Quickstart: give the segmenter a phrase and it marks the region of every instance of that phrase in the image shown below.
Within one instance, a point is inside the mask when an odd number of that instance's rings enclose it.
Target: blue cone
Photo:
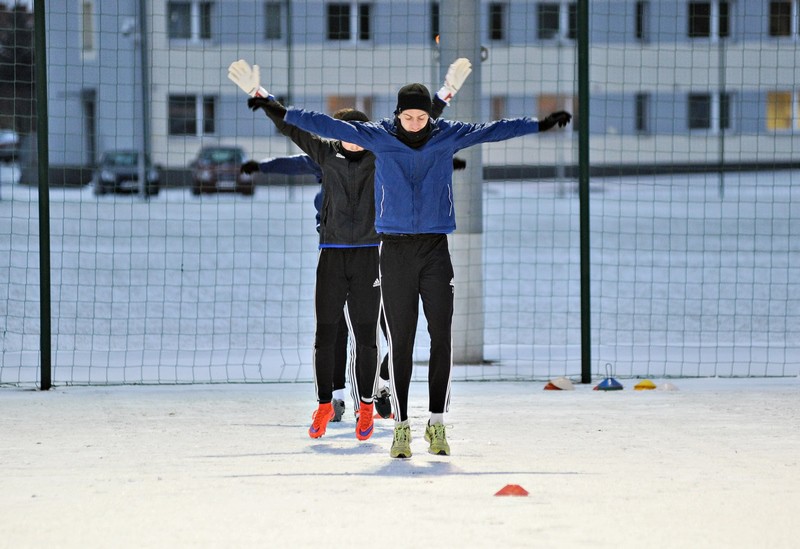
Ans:
[[[622,384],[612,377],[608,377],[601,381],[598,385],[594,387],[594,390],[611,391],[618,390],[622,390],[623,388]]]

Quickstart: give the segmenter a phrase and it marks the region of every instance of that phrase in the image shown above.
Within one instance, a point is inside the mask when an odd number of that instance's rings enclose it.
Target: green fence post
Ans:
[[[589,43],[588,25],[589,21],[589,0],[578,0],[577,9],[578,49],[579,151],[579,170],[580,230],[581,297],[581,383],[591,383],[591,309],[590,242],[589,196]]]
[[[49,136],[47,102],[47,83],[45,6],[45,0],[34,0],[34,46],[36,98],[36,111],[37,145],[39,221],[40,309],[40,351],[41,355],[40,390],[48,390],[52,387],[51,370],[51,304],[50,281],[50,234],[49,211],[49,157],[48,140]]]

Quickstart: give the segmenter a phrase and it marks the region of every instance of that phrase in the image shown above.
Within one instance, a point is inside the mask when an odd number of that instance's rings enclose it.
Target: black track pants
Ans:
[[[381,296],[389,349],[389,366],[393,404],[398,422],[408,419],[408,396],[412,372],[413,349],[418,316],[418,304],[421,297],[431,343],[428,378],[429,392],[429,410],[434,413],[445,413],[449,405],[452,358],[452,343],[451,330],[453,311],[453,270],[446,235],[422,235],[400,236],[383,235],[380,252]]]
[[[333,391],[346,388],[347,367],[349,361],[347,347],[348,347],[349,333],[346,316],[343,314],[338,326],[334,354]]]
[[[355,371],[352,377],[355,394],[360,396],[363,401],[370,402],[374,393],[378,374],[377,328],[380,302],[380,290],[377,284],[378,276],[377,247],[355,248],[324,248],[320,250],[317,271],[315,299],[316,329],[313,361],[317,396],[320,403],[331,402],[337,356],[337,341],[339,336],[344,306],[347,302],[348,323],[354,342],[352,353],[354,357],[352,364]]]

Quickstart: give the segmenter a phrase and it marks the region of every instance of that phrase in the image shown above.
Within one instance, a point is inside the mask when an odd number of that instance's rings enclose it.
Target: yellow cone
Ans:
[[[651,390],[656,389],[656,385],[650,380],[649,379],[645,379],[634,386],[634,390]]]

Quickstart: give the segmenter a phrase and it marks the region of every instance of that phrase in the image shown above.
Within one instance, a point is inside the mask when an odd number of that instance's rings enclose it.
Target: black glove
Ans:
[[[240,169],[241,173],[247,174],[251,174],[259,171],[259,163],[251,160],[242,164]]]
[[[462,170],[466,168],[466,161],[462,159],[457,157],[453,157],[453,169],[456,170]]]
[[[266,109],[268,104],[271,101],[267,98],[261,97],[252,97],[247,99],[247,105],[251,110],[255,111],[259,109]]]
[[[556,111],[548,116],[543,120],[539,122],[539,131],[547,131],[555,126],[562,127],[566,126],[572,120],[572,115],[565,111]]]
[[[247,105],[252,111],[256,111],[260,109],[273,114],[282,119],[286,113],[286,108],[277,101],[273,99],[260,97],[252,97],[247,100]]]

